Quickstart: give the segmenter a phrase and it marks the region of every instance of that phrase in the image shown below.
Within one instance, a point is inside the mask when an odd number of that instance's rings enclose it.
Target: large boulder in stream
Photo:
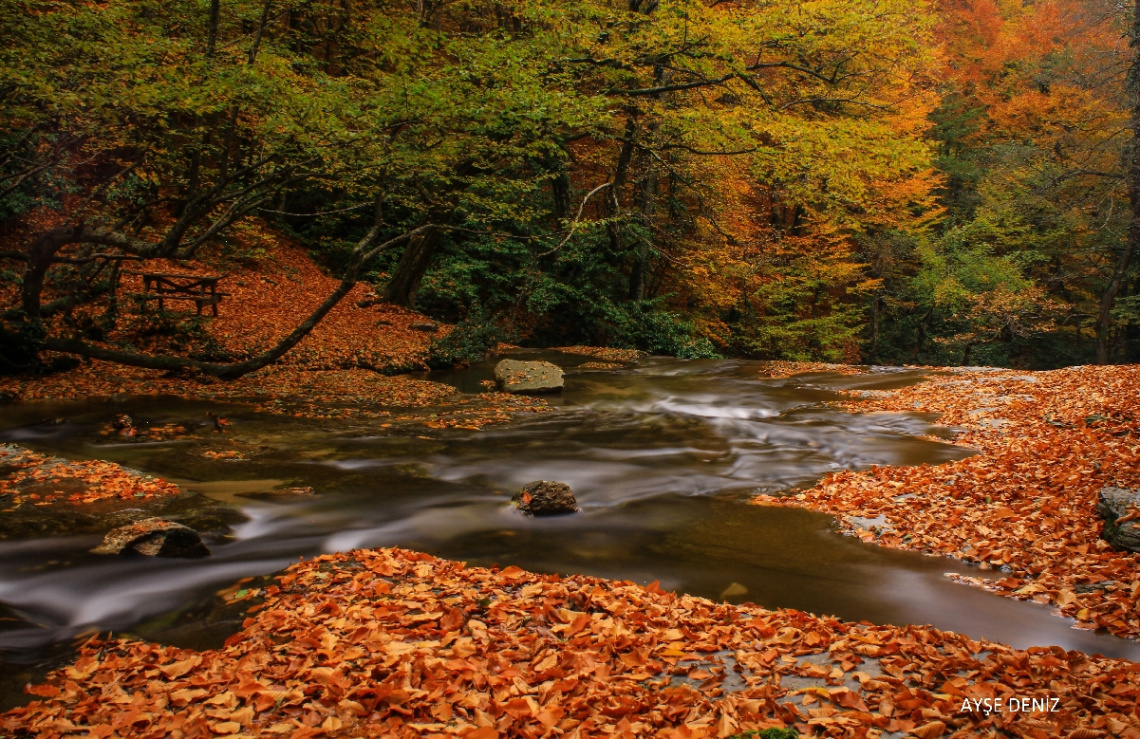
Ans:
[[[494,375],[499,389],[509,393],[524,394],[560,393],[564,385],[563,370],[556,365],[543,361],[525,361],[504,359],[495,366]]]
[[[580,511],[575,497],[570,487],[564,483],[548,481],[535,481],[526,484],[514,495],[512,499],[516,507],[525,514],[536,516],[547,516],[574,513]]]
[[[184,525],[160,518],[148,518],[114,529],[107,533],[101,545],[91,551],[98,554],[121,554],[132,552],[148,556],[156,556],[186,558],[197,558],[209,556],[211,552],[202,541],[198,532]]]
[[[1102,537],[1115,548],[1140,553],[1140,490],[1133,490],[1115,487],[1103,487],[1098,495],[1097,512],[1106,520]]]

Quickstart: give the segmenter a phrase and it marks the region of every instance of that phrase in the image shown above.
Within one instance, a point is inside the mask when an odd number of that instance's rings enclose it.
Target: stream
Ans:
[[[517,565],[528,570],[632,580],[701,596],[888,624],[918,623],[1023,647],[1051,645],[1140,661],[1140,644],[1079,629],[1044,606],[1003,598],[947,580],[945,572],[1002,577],[952,560],[875,547],[836,533],[828,516],[796,509],[749,506],[751,494],[794,491],[839,468],[943,463],[971,455],[971,451],[926,437],[953,435],[925,414],[848,414],[826,404],[845,389],[887,389],[918,382],[921,372],[876,367],[868,374],[813,373],[786,379],[760,379],[756,362],[646,358],[636,368],[601,371],[574,368],[591,358],[529,351],[523,358],[547,358],[567,368],[566,391],[550,400],[558,412],[518,416],[514,422],[480,431],[383,428],[375,421],[313,421],[256,412],[248,406],[162,398],[9,406],[0,414],[0,440],[73,459],[105,459],[153,474],[241,510],[247,520],[234,525],[232,536],[208,539],[213,555],[199,561],[89,554],[102,538],[98,534],[0,539],[0,671],[60,658],[81,635],[107,629],[197,648],[214,647],[240,626],[240,609],[218,616],[215,593],[244,577],[268,575],[303,557],[362,547],[399,546],[478,565]],[[559,480],[572,486],[583,511],[566,517],[526,518],[510,507],[510,495],[527,481]],[[129,413],[138,424],[180,423],[197,429],[190,437],[158,442],[123,440],[98,434],[116,413]],[[256,451],[248,460],[209,460],[201,453],[213,439],[205,430],[207,409],[227,417],[227,436]],[[478,392],[494,364],[489,361],[466,370],[430,374],[464,392]],[[312,486],[319,495],[273,495],[283,486]]]

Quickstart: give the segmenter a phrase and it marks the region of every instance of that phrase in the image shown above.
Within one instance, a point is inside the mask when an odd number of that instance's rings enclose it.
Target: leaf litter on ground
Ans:
[[[841,404],[849,411],[923,412],[940,414],[938,422],[960,430],[953,443],[980,450],[977,456],[936,466],[886,467],[832,473],[810,489],[788,496],[761,495],[754,499],[757,504],[804,507],[835,515],[847,532],[884,546],[949,556],[1003,572],[1000,580],[953,575],[958,581],[1016,598],[1052,604],[1083,628],[1100,628],[1131,640],[1140,637],[1140,554],[1114,550],[1101,536],[1103,521],[1095,510],[1099,490],[1105,486],[1140,487],[1140,366],[1087,366],[1032,373],[1008,370],[943,368],[945,375],[899,390],[853,392],[861,399]],[[859,528],[867,519],[882,521],[883,525]]]
[[[83,645],[75,662],[28,689],[38,700],[0,716],[0,728],[14,736],[60,737],[355,736],[418,737],[722,737],[775,727],[791,726],[802,734],[839,737],[914,736],[1140,737],[1140,669],[1132,663],[1050,648],[1019,649],[924,627],[856,624],[794,611],[717,603],[648,586],[581,576],[538,575],[514,567],[487,569],[395,548],[325,555],[293,565],[269,587],[250,589],[242,597],[263,599],[221,650],[194,651],[129,639],[92,640]],[[1054,711],[965,711],[963,705],[1036,698]]]

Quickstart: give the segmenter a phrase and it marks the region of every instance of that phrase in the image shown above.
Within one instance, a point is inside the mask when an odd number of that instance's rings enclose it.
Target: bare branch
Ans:
[[[611,187],[613,183],[607,182],[594,188],[583,198],[575,218],[572,222],[569,230],[566,235],[560,243],[549,250],[538,255],[536,258],[540,258],[548,256],[558,251],[569,241],[576,229],[582,217],[586,205],[592,196],[603,189]]]

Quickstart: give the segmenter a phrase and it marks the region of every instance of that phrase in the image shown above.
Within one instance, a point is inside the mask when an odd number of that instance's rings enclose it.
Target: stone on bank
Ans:
[[[497,364],[494,370],[495,381],[500,390],[511,393],[524,394],[560,393],[564,386],[563,371],[560,367],[546,361],[527,361],[504,359]]]

